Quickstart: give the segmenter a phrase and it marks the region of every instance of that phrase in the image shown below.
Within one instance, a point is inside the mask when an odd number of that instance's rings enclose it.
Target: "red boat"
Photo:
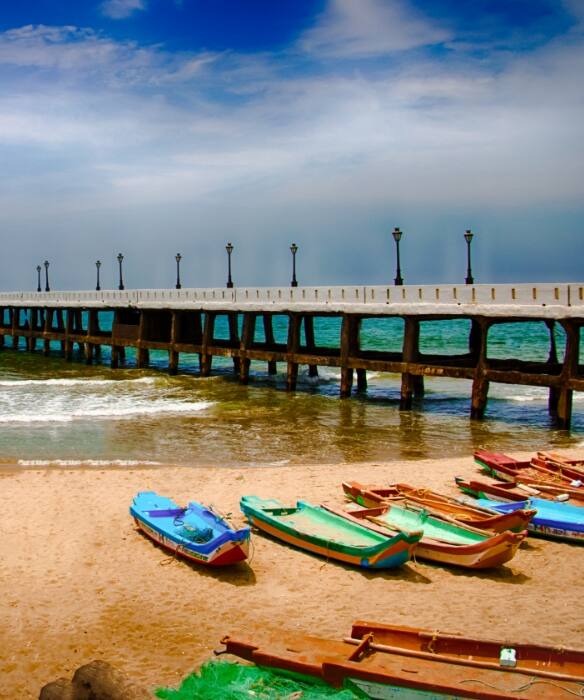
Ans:
[[[555,463],[542,460],[520,461],[500,453],[495,453],[484,450],[479,450],[474,453],[475,462],[479,464],[483,470],[492,476],[505,481],[520,481],[527,484],[547,483],[552,485],[579,488],[584,492],[584,474],[570,466],[561,466]]]
[[[341,687],[346,679],[353,678],[379,683],[393,689],[409,689],[484,700],[555,700],[560,697],[581,696],[584,685],[584,651],[565,648],[466,637],[424,629],[387,625],[375,622],[355,622],[350,637],[340,641],[295,633],[262,630],[258,635],[229,635],[221,639],[226,651],[265,667],[269,667],[319,678],[336,687]]]

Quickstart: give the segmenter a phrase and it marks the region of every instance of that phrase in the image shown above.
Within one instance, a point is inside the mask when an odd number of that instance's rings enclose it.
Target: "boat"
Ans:
[[[474,460],[489,475],[504,481],[519,481],[528,484],[546,483],[557,486],[565,486],[573,488],[581,488],[584,493],[584,473],[569,466],[562,466],[556,463],[542,460],[520,461],[500,453],[495,453],[484,450],[479,450],[474,453]]]
[[[250,524],[265,533],[286,543],[321,556],[365,568],[393,568],[405,563],[410,559],[413,550],[421,536],[421,531],[386,533],[375,532],[357,522],[351,522],[320,507],[316,507],[304,501],[298,501],[295,506],[286,506],[276,499],[264,499],[254,496],[242,496],[240,506]]]
[[[584,679],[584,651],[574,649],[473,638],[426,629],[357,621],[353,624],[350,636],[339,640],[292,632],[262,629],[251,636],[249,632],[225,635],[220,642],[226,648],[217,653],[230,653],[261,666],[288,674],[306,676],[325,681],[335,687],[375,687],[375,697],[388,698],[417,697],[430,699],[441,698],[477,698],[485,700],[555,700],[559,697],[581,696]]]
[[[387,503],[371,509],[362,508],[354,509],[349,512],[322,506],[330,512],[345,518],[351,522],[362,523],[376,532],[407,532],[411,530],[423,530],[423,534],[415,550],[415,557],[432,561],[441,564],[452,565],[472,569],[492,568],[504,564],[513,558],[520,544],[526,537],[527,531],[516,533],[508,531],[496,534],[491,534],[478,529],[437,518],[426,512],[402,508],[392,503]]]
[[[514,510],[529,507],[534,507],[537,511],[528,526],[528,532],[536,535],[578,543],[584,543],[584,508],[565,502],[560,502],[542,499],[531,496],[517,501],[517,494],[496,485],[492,485],[474,481],[469,482],[457,476],[455,480],[459,488],[465,493],[474,497],[478,505],[501,513],[510,512]]]
[[[225,519],[210,508],[196,502],[191,502],[185,507],[180,507],[171,499],[151,491],[141,491],[134,497],[130,512],[138,528],[154,541],[175,554],[200,564],[211,566],[220,566],[234,564],[245,560],[248,556],[250,539],[250,527],[245,527],[235,530]]]
[[[438,493],[426,488],[416,488],[406,484],[399,483],[386,486],[363,486],[356,481],[342,483],[343,491],[348,498],[367,508],[379,506],[389,502],[411,509],[422,509],[439,518],[474,527],[483,530],[500,533],[509,530],[519,532],[526,530],[528,524],[535,513],[534,509],[527,510],[519,509],[510,513],[497,514],[492,511],[462,502],[458,499]]]

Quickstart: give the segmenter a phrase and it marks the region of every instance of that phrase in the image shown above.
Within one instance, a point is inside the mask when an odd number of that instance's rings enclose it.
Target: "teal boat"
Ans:
[[[421,536],[421,531],[385,533],[375,532],[359,523],[350,521],[321,507],[316,507],[304,501],[298,501],[296,506],[286,506],[276,499],[264,499],[254,496],[242,496],[240,504],[241,509],[251,524],[263,532],[294,546],[328,558],[365,568],[391,568],[396,567],[408,561]]]

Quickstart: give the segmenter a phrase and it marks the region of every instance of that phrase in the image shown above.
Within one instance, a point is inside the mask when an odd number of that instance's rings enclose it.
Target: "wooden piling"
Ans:
[[[406,317],[405,322],[402,356],[402,360],[406,367],[406,371],[402,373],[400,400],[400,410],[411,410],[412,404],[412,399],[416,382],[412,373],[408,369],[410,364],[418,361],[419,351],[419,330],[420,324],[418,318]]]
[[[312,315],[308,314],[304,316],[304,328],[306,343],[306,348],[308,353],[315,354],[315,344],[314,323],[314,319]],[[315,364],[309,364],[308,369],[309,377],[318,377],[318,366]]]
[[[578,322],[570,320],[562,321],[562,325],[566,334],[566,344],[564,361],[561,373],[561,384],[558,392],[557,409],[555,418],[557,426],[562,429],[570,430],[571,425],[573,397],[572,381],[576,378],[578,372],[578,368],[580,345],[580,330],[581,326]]]
[[[251,350],[253,343],[255,333],[256,313],[245,312],[243,318],[242,337],[240,343],[240,351],[241,355],[239,363],[239,374],[241,383],[246,385],[249,381],[250,361],[247,353]]]
[[[275,343],[273,330],[272,315],[268,313],[264,313],[262,316],[263,320],[264,333],[265,337],[266,347],[274,347]],[[268,375],[275,375],[277,372],[277,363],[273,360],[268,360]]]
[[[475,367],[472,387],[471,404],[471,419],[483,419],[487,404],[489,385],[489,381],[487,377],[487,342],[489,323],[483,319],[479,319],[474,327],[476,348],[478,349],[478,355]]]
[[[216,314],[213,312],[206,312],[205,314],[201,353],[200,358],[200,375],[206,377],[210,375],[212,364],[212,356],[209,352],[208,348],[212,345],[213,341]]]
[[[287,351],[288,355],[293,355],[299,352],[301,317],[298,313],[289,313],[289,319],[288,332]],[[290,391],[295,391],[297,385],[298,369],[298,364],[290,357],[287,362],[287,389]]]

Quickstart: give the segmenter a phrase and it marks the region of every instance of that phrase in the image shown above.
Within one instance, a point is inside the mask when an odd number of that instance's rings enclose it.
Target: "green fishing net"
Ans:
[[[319,700],[323,698],[333,698],[333,700],[355,700],[356,696],[350,690],[337,690],[318,682],[311,683],[282,676],[254,666],[247,666],[225,661],[209,661],[202,666],[198,673],[193,673],[185,678],[178,689],[160,688],[156,690],[156,696],[164,700]]]

